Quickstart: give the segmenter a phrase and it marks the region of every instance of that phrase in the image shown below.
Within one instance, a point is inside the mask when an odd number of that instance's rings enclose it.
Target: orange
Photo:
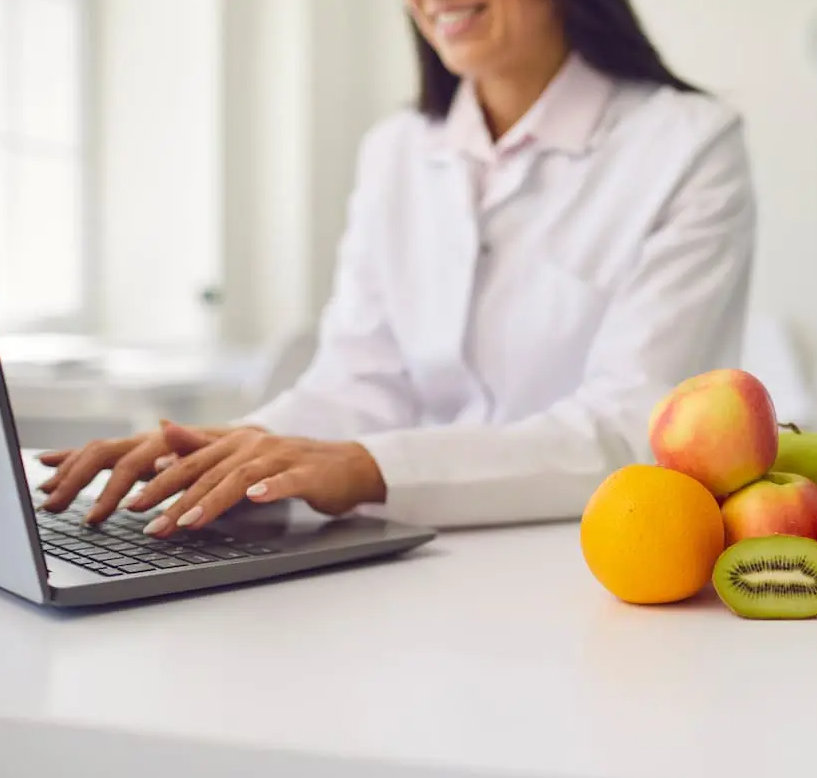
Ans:
[[[640,464],[625,467],[612,474],[599,487],[588,502],[582,517],[580,536],[583,555],[592,574],[612,594],[624,601],[636,604],[652,604],[676,602],[690,598],[703,589],[710,580],[715,564],[725,545],[725,530],[720,508],[715,498],[700,482],[685,474],[659,466]]]

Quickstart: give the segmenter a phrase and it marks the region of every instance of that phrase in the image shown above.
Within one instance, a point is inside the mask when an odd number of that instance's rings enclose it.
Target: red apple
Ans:
[[[719,369],[684,380],[653,409],[649,425],[650,444],[658,464],[684,473],[696,479],[709,489],[716,498],[724,498],[771,471],[777,455],[779,436],[775,408],[765,387],[754,375],[738,369]]]
[[[721,508],[725,526],[727,547],[745,538],[764,537],[778,534],[799,536],[817,539],[817,484],[801,475],[773,472],[733,494],[724,501]]]

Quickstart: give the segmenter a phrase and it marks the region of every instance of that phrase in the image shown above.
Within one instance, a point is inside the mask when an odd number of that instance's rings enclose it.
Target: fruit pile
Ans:
[[[626,602],[643,605],[679,602],[697,595],[711,582],[721,601],[740,617],[762,619],[811,618],[817,616],[817,433],[802,433],[792,425],[779,425],[774,404],[763,383],[746,371],[722,369],[699,375],[682,382],[654,407],[649,426],[649,437],[656,464],[634,464],[616,471],[602,483],[586,505],[581,522],[581,549],[590,571],[607,590]]]

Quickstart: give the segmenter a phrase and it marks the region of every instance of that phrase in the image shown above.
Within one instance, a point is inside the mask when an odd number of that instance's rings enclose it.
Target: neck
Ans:
[[[527,112],[557,75],[568,58],[568,50],[551,50],[552,54],[543,63],[540,59],[537,63],[526,62],[514,70],[479,78],[476,83],[477,94],[483,111],[488,128],[494,141],[498,140],[516,124]]]

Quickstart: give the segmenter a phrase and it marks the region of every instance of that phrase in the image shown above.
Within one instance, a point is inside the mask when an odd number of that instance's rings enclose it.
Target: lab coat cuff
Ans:
[[[357,437],[357,442],[366,448],[378,465],[387,488],[387,495],[384,504],[362,506],[361,512],[406,523],[413,523],[418,520],[416,490],[412,488],[416,483],[417,474],[406,445],[405,437],[398,433],[389,432]]]

